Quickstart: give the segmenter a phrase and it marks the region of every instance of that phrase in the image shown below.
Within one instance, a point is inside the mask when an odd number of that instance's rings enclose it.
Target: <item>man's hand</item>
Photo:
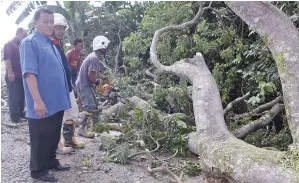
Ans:
[[[45,117],[45,113],[46,113],[48,112],[46,107],[42,100],[37,100],[39,101],[34,101],[34,109],[38,116],[42,119]]]
[[[9,72],[7,73],[8,79],[9,81],[13,82],[15,80],[15,76],[13,72]]]

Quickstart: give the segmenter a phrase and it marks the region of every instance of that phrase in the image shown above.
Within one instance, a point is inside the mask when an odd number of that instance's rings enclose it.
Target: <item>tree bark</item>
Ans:
[[[241,114],[237,114],[239,115],[234,116],[234,120],[237,120],[241,118],[249,117],[254,115],[258,115],[258,114],[270,109],[276,104],[280,102],[282,102],[283,97],[279,96],[278,97],[271,101],[265,104],[259,106],[253,110],[247,113]]]
[[[115,57],[115,73],[116,73],[119,67],[119,56],[121,51],[122,43],[121,35],[120,34],[122,29],[122,25],[120,21],[119,28],[119,30],[117,34],[116,34],[119,40],[119,43],[116,56]],[[127,75],[126,71],[125,69],[125,74]]]
[[[228,104],[226,108],[225,107],[223,114],[224,112],[224,116],[226,116],[228,112],[232,110],[234,105],[239,103],[243,101],[249,97],[250,95],[250,93],[247,93],[247,94],[234,100]]]
[[[294,145],[298,145],[299,141],[299,68],[299,35],[297,29],[286,15],[273,5],[268,2],[255,2],[227,1],[226,4],[244,21],[258,33],[270,50],[274,58],[277,65],[282,85],[284,101],[289,126],[293,139]]]
[[[264,127],[270,123],[276,115],[283,111],[284,107],[284,105],[282,104],[275,104],[277,105],[273,106],[271,110],[264,116],[257,120],[253,121],[250,123],[244,126],[243,126],[239,129],[234,132],[234,134],[237,138],[242,139],[244,139],[247,135],[256,131]]]
[[[159,70],[173,73],[180,77],[186,77],[193,86],[192,89],[193,107],[195,116],[196,129],[196,133],[190,134],[188,145],[191,151],[199,155],[199,159],[204,167],[205,171],[215,173],[224,177],[232,183],[256,183],[260,182],[267,183],[295,182],[299,182],[299,176],[295,169],[284,167],[280,160],[286,155],[282,152],[271,151],[255,147],[244,142],[236,138],[229,132],[225,123],[220,95],[215,81],[207,66],[201,53],[197,53],[192,59],[184,59],[177,62],[170,66],[163,65],[158,59],[156,52],[157,43],[160,35],[168,31],[180,31],[188,27],[194,26],[197,22],[204,9],[201,1],[201,6],[199,11],[194,18],[195,19],[177,26],[168,26],[156,31],[153,38],[150,51],[151,61]]]
[[[149,70],[148,68],[145,72],[146,75],[152,78],[154,82],[158,83],[158,79],[157,75],[154,74],[149,71]]]

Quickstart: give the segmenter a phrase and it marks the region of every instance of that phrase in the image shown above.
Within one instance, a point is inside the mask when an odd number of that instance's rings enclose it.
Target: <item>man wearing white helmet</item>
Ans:
[[[83,105],[83,109],[85,112],[92,113],[92,111],[96,109],[96,106],[92,91],[92,86],[94,85],[98,85],[99,83],[97,79],[97,77],[101,77],[99,78],[103,79],[107,78],[100,73],[99,74],[100,64],[100,60],[104,55],[105,57],[106,50],[110,41],[104,36],[98,36],[94,38],[93,43],[93,52],[88,55],[84,60],[80,68],[77,80],[76,79],[76,84],[78,91],[79,96]],[[81,127],[79,130],[79,135],[81,135],[88,138],[92,138],[94,137],[94,133],[88,131],[86,127],[87,116],[85,116],[81,123]]]
[[[69,145],[70,144],[74,147],[80,146],[81,148],[82,144],[77,143],[74,138],[74,124],[78,119],[78,112],[79,114],[78,108],[75,97],[72,84],[71,83],[71,70],[66,57],[64,53],[62,41],[66,30],[68,29],[68,25],[66,20],[64,16],[60,14],[56,13],[54,13],[54,30],[51,38],[55,47],[56,47],[60,54],[63,65],[65,69],[68,84],[69,88],[71,103],[72,108],[68,110],[65,111],[63,119],[64,124],[63,127],[64,131],[63,135],[64,135],[65,144]],[[59,154],[65,154],[69,153],[73,151],[73,147],[65,147],[61,141],[61,139],[58,144],[58,147],[56,152]],[[72,128],[68,127],[72,125]]]

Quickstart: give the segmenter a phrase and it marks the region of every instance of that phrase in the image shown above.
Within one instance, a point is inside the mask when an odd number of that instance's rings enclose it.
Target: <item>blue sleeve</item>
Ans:
[[[20,56],[22,73],[23,77],[26,73],[31,73],[37,75],[38,75],[38,53],[37,55],[38,50],[37,45],[36,47],[32,40],[28,39],[27,39],[23,41],[20,47]]]

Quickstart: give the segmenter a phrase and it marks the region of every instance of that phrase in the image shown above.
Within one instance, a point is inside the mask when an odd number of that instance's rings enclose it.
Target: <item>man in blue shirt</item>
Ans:
[[[57,182],[58,179],[52,174],[49,173],[48,169],[67,170],[71,168],[66,165],[61,165],[59,161],[56,158],[56,153],[57,145],[59,141],[64,111],[71,108],[68,83],[62,61],[59,53],[52,43],[49,37],[52,35],[54,27],[54,17],[52,11],[45,9],[38,9],[34,16],[34,23],[35,31],[30,35],[25,38],[21,44],[20,49],[21,66],[24,86],[25,98],[27,109],[26,117],[28,118],[30,138],[31,148],[31,158],[30,163],[31,177],[39,180],[46,181]]]

